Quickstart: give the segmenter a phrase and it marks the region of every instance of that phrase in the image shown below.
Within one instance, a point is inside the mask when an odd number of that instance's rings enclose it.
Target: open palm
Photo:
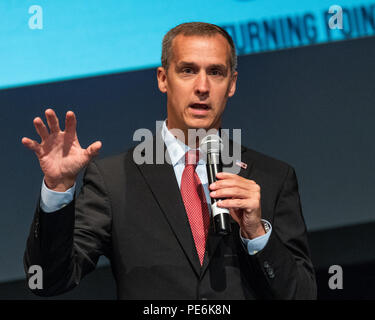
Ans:
[[[41,139],[40,143],[25,137],[21,140],[25,146],[34,151],[39,161],[42,170],[45,176],[45,182],[48,187],[56,191],[65,191],[73,185],[81,169],[85,167],[92,158],[97,155],[102,145],[100,141],[96,141],[86,149],[82,148],[79,143],[76,132],[76,119],[75,114],[71,111],[66,112],[65,125],[65,131],[60,130],[59,121],[55,113],[52,109],[47,109],[45,113],[49,129],[46,127],[41,118],[37,117],[33,121],[35,128]]]

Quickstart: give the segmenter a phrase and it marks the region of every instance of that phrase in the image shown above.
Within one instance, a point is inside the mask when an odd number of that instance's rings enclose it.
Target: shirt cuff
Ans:
[[[250,255],[254,255],[265,247],[268,241],[272,231],[272,227],[270,223],[267,221],[263,219],[261,219],[261,221],[267,224],[269,228],[269,230],[264,235],[257,237],[253,239],[247,239],[242,237],[241,234],[241,230],[239,231],[242,242]]]
[[[43,211],[47,213],[53,212],[59,210],[68,204],[73,200],[75,191],[76,183],[68,190],[64,192],[60,192],[54,191],[48,188],[45,183],[43,178],[42,188],[41,189],[40,206]]]

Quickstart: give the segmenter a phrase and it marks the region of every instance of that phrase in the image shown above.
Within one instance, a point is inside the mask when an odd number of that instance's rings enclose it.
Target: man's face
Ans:
[[[211,37],[203,36],[187,36],[179,35],[174,38],[172,46],[173,53],[167,73],[163,67],[158,67],[158,82],[159,88],[162,92],[167,93],[167,105],[168,129],[178,128],[184,131],[191,128],[203,128],[207,130],[220,127],[222,114],[225,108],[228,97],[234,96],[237,73],[232,74],[230,68],[230,47],[226,39],[219,34]]]

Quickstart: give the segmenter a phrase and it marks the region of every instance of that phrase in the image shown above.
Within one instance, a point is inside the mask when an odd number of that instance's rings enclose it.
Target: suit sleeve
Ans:
[[[260,297],[267,299],[316,299],[317,291],[314,269],[311,261],[307,239],[307,232],[302,213],[297,180],[294,169],[289,166],[287,174],[274,209],[273,230],[266,246],[258,253],[248,258],[255,274],[256,287]]]
[[[78,198],[56,212],[46,213],[38,206],[36,210],[27,242],[24,258],[24,264],[27,277],[31,276],[26,272],[32,264],[42,266],[43,274],[43,289],[37,289],[31,290],[36,294],[42,296],[49,296],[61,294],[77,286],[82,278],[95,268],[100,255],[110,256],[111,246],[111,208],[108,194],[105,183],[95,162],[91,162],[85,172],[81,191]]]

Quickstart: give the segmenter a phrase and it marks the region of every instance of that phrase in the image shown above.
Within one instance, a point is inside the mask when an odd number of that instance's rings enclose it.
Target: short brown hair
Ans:
[[[207,23],[199,22],[191,22],[189,23],[184,23],[177,26],[168,31],[164,37],[162,43],[162,53],[161,60],[162,66],[166,70],[168,69],[172,55],[172,44],[173,40],[177,35],[181,34],[185,36],[212,36],[217,34],[221,34],[228,42],[230,46],[231,52],[230,63],[230,67],[233,74],[237,68],[237,57],[234,43],[230,35],[222,28],[216,25]]]

